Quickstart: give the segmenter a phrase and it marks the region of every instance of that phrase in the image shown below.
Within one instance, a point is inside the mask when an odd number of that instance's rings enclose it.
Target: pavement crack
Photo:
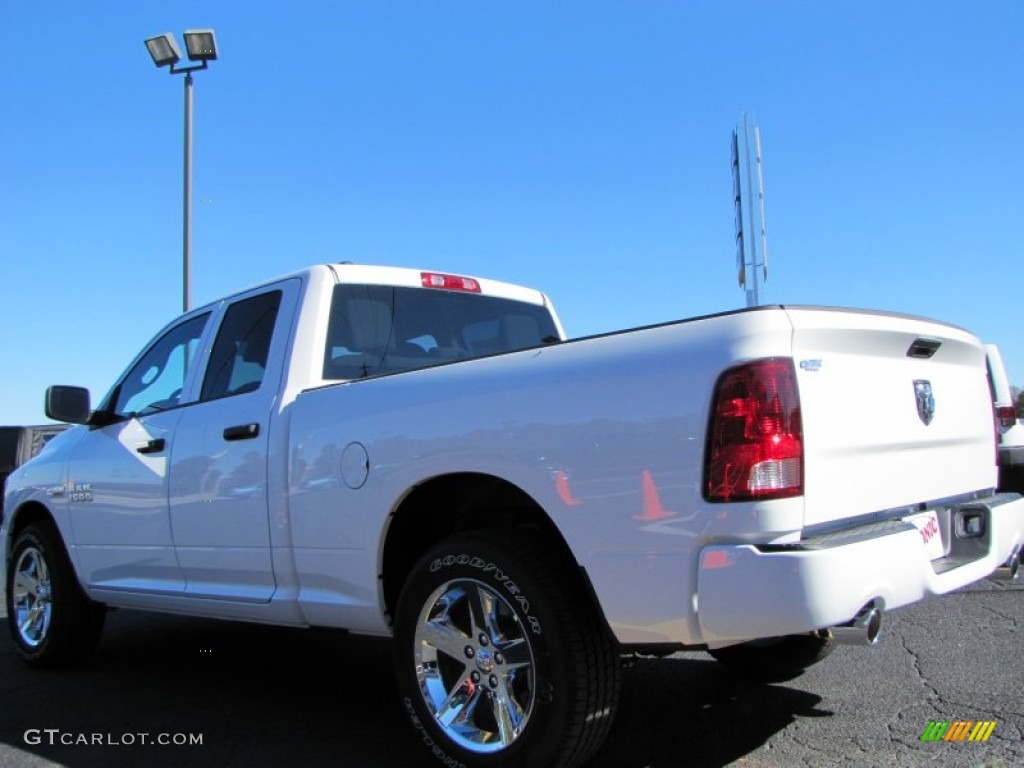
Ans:
[[[928,679],[922,670],[920,656],[909,645],[905,636],[901,635],[899,638],[901,646],[910,658],[912,668],[921,686],[929,692],[931,696],[941,702],[942,696],[938,690]]]
[[[1018,622],[1016,617],[1008,613],[1006,613],[991,606],[986,604],[980,606],[981,609],[990,613],[1014,627],[1018,627]]]

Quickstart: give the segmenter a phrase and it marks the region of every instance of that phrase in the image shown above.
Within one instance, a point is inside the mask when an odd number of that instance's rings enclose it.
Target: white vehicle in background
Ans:
[[[999,474],[998,490],[1024,493],[1024,426],[1019,421],[1008,378],[998,346],[992,344],[985,345],[998,433],[998,452]]]

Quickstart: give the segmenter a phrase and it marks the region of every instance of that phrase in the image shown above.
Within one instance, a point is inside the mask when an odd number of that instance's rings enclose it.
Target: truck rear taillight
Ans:
[[[481,289],[478,281],[472,278],[447,274],[423,272],[421,275],[421,283],[424,288],[430,288],[468,292],[475,293],[480,293]]]
[[[1017,419],[1017,414],[1014,406],[996,406],[996,418],[1000,426],[1004,428],[1009,428],[1015,426]]]
[[[750,363],[726,371],[719,379],[715,390],[709,430],[705,484],[706,499],[713,502],[774,499],[801,495],[803,491],[803,452],[800,407],[793,364],[789,358],[771,358]]]

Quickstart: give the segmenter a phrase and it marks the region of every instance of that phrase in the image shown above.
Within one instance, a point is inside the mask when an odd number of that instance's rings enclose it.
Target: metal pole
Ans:
[[[191,72],[187,72],[185,80],[184,131],[184,182],[183,205],[183,312],[188,312],[190,308],[191,236],[191,197],[192,175],[192,96],[193,80]]]
[[[754,210],[749,132],[749,115],[745,111],[743,115],[744,131],[744,147],[746,166],[746,178],[748,197],[749,219],[751,229],[755,226]],[[751,237],[749,245],[750,251],[750,268],[751,286],[748,290],[747,297],[747,307],[759,305],[757,250],[756,238]]]

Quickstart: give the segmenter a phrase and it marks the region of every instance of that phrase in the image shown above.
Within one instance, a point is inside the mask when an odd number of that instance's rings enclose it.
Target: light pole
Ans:
[[[208,62],[217,59],[217,48],[213,29],[187,30],[183,34],[189,61],[200,61],[199,65],[177,68],[176,64],[182,57],[173,34],[168,33],[145,40],[145,44],[154,62],[157,67],[169,66],[169,74],[185,74],[184,130],[184,181],[183,204],[183,311],[188,312],[190,308],[191,258],[191,191],[192,169],[192,103],[193,71],[207,68]]]

